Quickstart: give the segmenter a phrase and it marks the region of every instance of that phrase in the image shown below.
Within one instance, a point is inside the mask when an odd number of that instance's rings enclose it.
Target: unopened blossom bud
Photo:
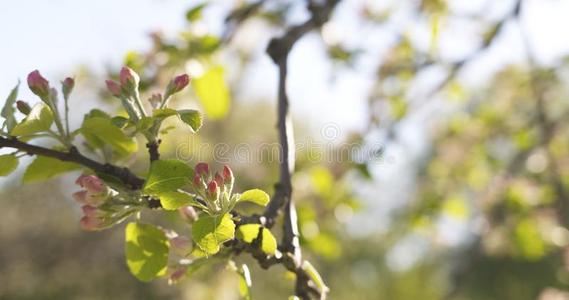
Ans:
[[[170,272],[168,283],[171,284],[176,283],[182,279],[185,275],[187,271],[187,266],[181,266],[178,266],[172,269]]]
[[[178,210],[181,217],[185,220],[189,222],[194,222],[198,219],[198,215],[196,211],[193,207],[189,206],[184,206],[178,209]]]
[[[207,190],[209,194],[213,199],[217,199],[219,196],[219,192],[220,194],[218,183],[217,185],[216,181],[212,181],[208,184],[207,189]]]
[[[87,191],[83,190],[81,191],[79,191],[72,194],[73,199],[80,204],[87,204],[87,200],[88,194],[87,196]]]
[[[22,114],[27,115],[31,112],[31,108],[29,104],[21,100],[17,100],[19,101],[16,101],[16,106],[17,108]]]
[[[102,216],[103,214],[103,212],[96,207],[91,205],[86,205],[82,206],[83,215],[92,218],[98,218]]]
[[[204,183],[204,182],[201,176],[197,174],[194,177],[193,181],[194,185],[198,188],[202,188]]]
[[[138,89],[138,87],[140,79],[137,73],[135,72],[131,69],[127,67],[123,67],[120,72],[119,76],[121,85],[123,89],[129,92],[133,92],[134,90]]]
[[[67,99],[72,91],[74,87],[75,83],[74,79],[70,77],[66,77],[62,82],[62,92],[65,100],[66,99]]]
[[[81,175],[76,181],[75,183],[86,189],[88,193],[93,194],[99,194],[107,192],[107,189],[103,181],[96,176],[92,175]]]
[[[232,180],[234,178],[233,173],[229,166],[228,165],[224,165],[223,170],[223,177],[225,181],[230,180]]]
[[[214,177],[214,181],[216,182],[218,186],[223,186],[224,184],[224,180],[222,176],[217,172],[216,172]]]
[[[34,70],[34,71],[28,74],[27,81],[28,85],[31,91],[45,101],[49,99],[50,91],[49,82],[40,74],[38,70]]]
[[[94,231],[102,229],[104,223],[103,219],[102,219],[98,217],[91,217],[85,216],[80,220],[80,224],[83,230],[90,231]]]
[[[235,179],[232,171],[229,166],[225,165],[223,169],[223,176],[225,187],[230,194],[233,188]]]
[[[116,97],[120,97],[122,93],[120,85],[115,81],[111,80],[106,80],[106,85],[108,90],[112,95]]]
[[[203,175],[207,175],[209,172],[209,167],[207,163],[198,163],[195,168],[195,172],[196,174],[201,176]]]
[[[152,96],[147,100],[149,101],[151,105],[154,109],[159,108],[159,107],[162,102],[162,95],[159,93],[154,93],[156,94],[152,94]]]
[[[181,74],[183,75],[176,76],[168,85],[166,89],[166,95],[172,95],[181,91],[182,90],[189,84],[190,78],[187,74]]]
[[[180,256],[185,257],[191,250],[191,243],[189,239],[187,237],[183,236],[175,236],[177,237],[170,238],[169,241],[170,245],[170,249],[176,254]]]

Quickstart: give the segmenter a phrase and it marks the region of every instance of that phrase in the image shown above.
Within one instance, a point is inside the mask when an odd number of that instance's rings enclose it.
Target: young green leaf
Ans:
[[[198,132],[202,125],[202,117],[200,113],[198,111],[189,109],[187,110],[182,110],[178,111],[180,120],[181,120],[185,123],[190,126],[193,132]]]
[[[193,78],[192,82],[194,89],[207,116],[212,119],[217,119],[225,117],[229,110],[230,100],[228,88],[224,78],[224,71],[222,66],[214,66],[204,73],[201,77]]]
[[[194,133],[198,131],[201,127],[203,122],[202,116],[198,111],[189,109],[185,110],[181,110],[177,111],[169,108],[164,108],[162,109],[157,109],[153,111],[153,117],[157,119],[162,120],[167,118],[171,116],[178,116],[181,121],[190,126],[190,127]]]
[[[62,174],[68,172],[80,169],[80,166],[77,164],[69,162],[64,162],[56,159],[43,156],[38,156],[27,168],[23,176],[23,182],[26,183],[50,179],[51,178]]]
[[[0,176],[6,176],[13,172],[17,167],[19,162],[18,158],[15,157],[15,155],[11,155],[7,154],[8,155],[0,155]]]
[[[51,110],[47,105],[43,103],[39,103],[34,106],[31,111],[25,119],[20,123],[15,126],[10,133],[11,135],[18,136],[30,135],[35,133],[49,130],[53,121],[53,114]]]
[[[251,292],[252,282],[250,272],[248,267],[244,264],[242,264],[241,268],[236,271],[239,275],[239,289],[241,297],[245,300],[252,300]]]
[[[266,254],[273,255],[276,253],[277,247],[277,242],[275,238],[269,229],[265,228],[263,228],[262,235],[262,241],[261,248]]]
[[[122,130],[114,125],[110,119],[102,117],[93,117],[91,118],[86,118],[83,123],[81,130],[82,135],[87,139],[92,146],[99,148],[105,145],[110,145],[112,148],[118,155],[123,156],[136,152],[138,147],[136,142],[125,134]]]
[[[164,192],[159,194],[161,204],[164,209],[169,210],[175,210],[179,208],[184,206],[191,205],[202,207],[202,205],[198,203],[192,195],[185,193],[173,191],[168,192]]]
[[[148,194],[159,195],[163,193],[175,191],[183,186],[193,178],[193,169],[189,166],[181,161],[172,159],[174,160],[158,160],[153,162],[151,166],[147,181],[144,187],[144,192]]]
[[[127,225],[125,229],[125,251],[127,264],[131,273],[137,278],[142,281],[149,281],[155,278],[166,274],[168,261],[169,243],[164,232],[155,226],[150,224],[138,223],[132,222]]]
[[[6,119],[5,123],[8,130],[10,132],[16,124],[16,120],[14,116],[14,104],[17,98],[19,85],[20,85],[20,82],[18,81],[17,85],[13,88],[5,101],[5,103],[0,113],[1,118],[2,117]]]
[[[239,201],[248,201],[262,206],[266,206],[269,203],[270,199],[269,195],[265,192],[259,189],[251,189],[253,190],[248,190],[241,194]]]
[[[215,254],[220,251],[220,246],[226,241],[233,239],[235,234],[235,225],[228,213],[223,215],[215,216],[203,215],[193,224],[192,231],[192,236],[197,245],[205,252],[210,255]]]
[[[322,278],[314,266],[307,261],[303,261],[301,268],[307,273],[310,278],[316,285],[320,291],[324,293],[328,291],[329,290],[327,286],[325,284]]]
[[[258,237],[260,225],[258,224],[246,224],[238,227],[237,233],[237,237],[247,243],[251,243]],[[275,238],[272,234],[269,229],[263,227],[262,232],[261,248],[267,255],[275,255],[277,248],[277,242]]]

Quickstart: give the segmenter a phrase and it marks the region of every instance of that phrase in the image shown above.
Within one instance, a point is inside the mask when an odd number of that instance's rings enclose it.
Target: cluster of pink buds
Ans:
[[[107,88],[112,95],[116,97],[130,96],[137,92],[140,78],[136,72],[131,69],[127,67],[123,67],[119,74],[119,79],[120,83],[112,80],[106,80],[106,84]]]
[[[80,222],[83,229],[90,231],[101,229],[104,224],[103,213],[98,207],[110,198],[110,189],[103,182],[103,181],[96,176],[92,175],[81,175],[75,182],[84,189],[73,194],[73,198],[79,203],[83,205],[82,208],[84,215]]]
[[[195,167],[195,173],[193,183],[194,188],[198,194],[202,196],[210,208],[211,208],[215,211],[223,210],[229,206],[231,195],[233,188],[235,179],[232,171],[229,166],[225,165],[221,173],[217,172],[213,175],[209,169],[209,165],[205,163],[198,163]]]

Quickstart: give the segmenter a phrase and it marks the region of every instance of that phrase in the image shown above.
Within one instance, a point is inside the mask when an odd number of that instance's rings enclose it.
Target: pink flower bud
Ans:
[[[21,100],[19,100],[16,102],[16,106],[18,110],[18,112],[19,110],[22,114],[27,115],[31,112],[31,108],[29,104]]]
[[[74,87],[75,83],[74,79],[69,77],[66,77],[62,83],[62,92],[65,99],[67,99],[72,91]]]
[[[80,220],[80,224],[83,230],[90,231],[94,231],[102,229],[102,227],[104,223],[103,219],[96,217],[91,217],[85,216]]]
[[[201,176],[203,175],[207,175],[209,172],[209,167],[207,163],[198,163],[195,168],[195,172],[196,174]]]
[[[82,209],[84,216],[91,218],[97,218],[102,216],[103,214],[103,212],[96,207],[94,206],[89,205],[86,205],[82,206]]]
[[[193,207],[189,206],[184,206],[178,209],[178,210],[181,217],[185,220],[189,222],[193,222],[197,220],[198,218],[197,212],[196,211]]]
[[[105,80],[107,88],[112,95],[116,97],[120,97],[122,93],[120,85],[116,82],[112,80]]]
[[[183,236],[177,236],[170,239],[169,238],[170,245],[170,249],[176,254],[180,256],[184,257],[190,252],[191,248],[191,243],[189,239],[187,237]]]
[[[210,196],[215,200],[219,197],[220,192],[218,184],[217,185],[216,181],[212,181],[208,184],[207,189],[207,191]]]
[[[28,74],[27,81],[28,85],[31,91],[45,101],[49,99],[50,91],[49,82],[40,74],[38,70],[34,70],[34,71]]]
[[[199,188],[203,187],[203,180],[201,176],[197,174],[194,177],[193,182],[196,187]]]
[[[159,107],[162,101],[162,95],[159,93],[154,93],[156,94],[152,94],[152,95],[148,100],[153,108],[155,108],[155,109]]]
[[[97,176],[91,175],[81,175],[76,181],[75,183],[86,189],[89,194],[101,194],[107,191],[106,187],[103,182],[103,181],[98,178]]]
[[[138,75],[138,74],[128,67],[123,67],[120,72],[119,76],[121,85],[125,90],[131,91],[138,88],[139,83],[140,79]]]
[[[174,268],[171,271],[169,278],[169,284],[177,283],[179,281],[184,277],[187,271],[187,266],[178,266]]]
[[[187,74],[183,74],[178,76],[177,76],[171,81],[170,82],[167,87],[166,92],[167,95],[171,95],[179,92],[182,90],[189,84],[190,78]]]
[[[87,200],[88,194],[87,196],[87,191],[83,190],[81,191],[79,191],[72,194],[73,199],[80,204],[87,204]]]
[[[224,180],[222,176],[217,172],[216,172],[214,177],[214,181],[216,182],[218,186],[223,186],[224,182]]]
[[[228,165],[224,165],[223,170],[223,177],[225,181],[228,181],[233,179],[234,178],[233,173],[229,166]]]

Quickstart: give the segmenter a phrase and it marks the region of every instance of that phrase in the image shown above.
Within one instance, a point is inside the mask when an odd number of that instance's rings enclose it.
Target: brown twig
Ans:
[[[117,179],[127,186],[129,188],[136,190],[141,189],[143,186],[145,181],[131,172],[128,168],[124,168],[110,164],[104,164],[91,159],[81,154],[75,147],[71,147],[68,152],[59,151],[30,144],[21,141],[16,138],[10,138],[0,137],[0,148],[14,148],[32,155],[39,155],[54,158],[63,161],[76,163],[92,170],[97,173],[103,174]]]
[[[283,36],[271,40],[267,48],[267,53],[278,67],[279,75],[278,98],[278,117],[277,126],[281,151],[280,162],[280,176],[279,181],[275,186],[275,193],[264,214],[269,227],[273,225],[280,211],[284,209],[283,228],[283,237],[279,248],[284,252],[283,264],[288,269],[296,274],[296,285],[295,294],[302,299],[309,299],[311,293],[320,298],[325,298],[325,291],[319,291],[311,287],[310,277],[301,267],[302,257],[299,245],[299,237],[295,206],[292,200],[292,190],[291,175],[294,171],[295,157],[294,146],[292,121],[289,112],[289,103],[286,89],[287,71],[287,63],[290,52],[297,41],[304,35],[312,30],[321,26],[328,20],[339,0],[328,0],[320,5],[310,2],[308,7],[311,12],[311,18],[299,25],[290,27]]]

